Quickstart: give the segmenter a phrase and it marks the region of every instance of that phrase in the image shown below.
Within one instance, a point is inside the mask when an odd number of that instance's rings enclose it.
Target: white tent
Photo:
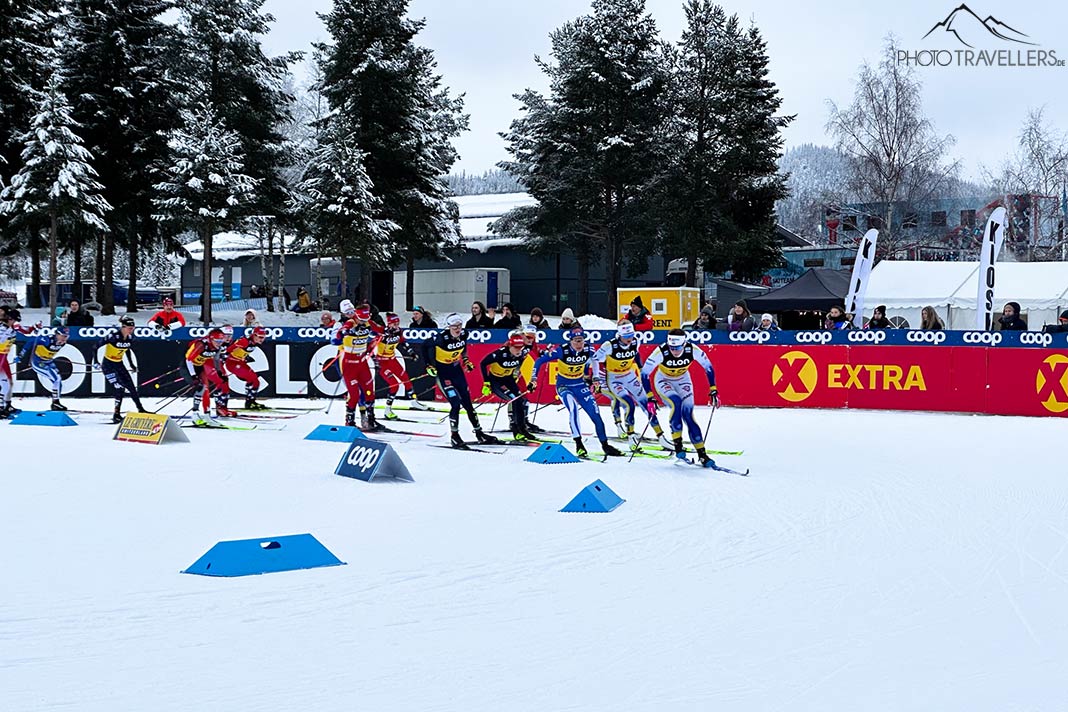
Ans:
[[[919,328],[921,308],[932,305],[949,329],[975,329],[978,290],[978,262],[944,262],[888,261],[883,260],[873,269],[865,302],[870,309],[877,305],[886,305],[888,318],[906,328]],[[1058,313],[1068,307],[1068,262],[1015,263],[998,262],[995,292],[995,310],[999,313],[1006,302],[1013,301],[1020,303],[1023,316],[1032,330],[1040,330],[1043,324],[1056,323]]]
[[[871,274],[865,301],[869,317],[874,306],[883,305],[887,307],[887,317],[903,328],[920,328],[921,311],[924,306],[932,306],[948,327],[953,295],[970,285],[975,285],[978,262],[946,262],[890,261],[884,260],[875,266]]]

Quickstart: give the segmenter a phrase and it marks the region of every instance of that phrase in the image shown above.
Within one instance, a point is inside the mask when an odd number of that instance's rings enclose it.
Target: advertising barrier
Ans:
[[[850,330],[846,331],[690,332],[690,341],[706,351],[716,369],[720,396],[724,405],[744,406],[890,409],[1065,417],[1068,413],[1068,333],[880,330]],[[270,339],[254,353],[250,366],[261,376],[261,397],[331,396],[344,392],[336,368],[324,368],[337,353],[324,328],[268,328]],[[144,397],[172,395],[185,385],[178,372],[166,375],[182,364],[189,339],[205,334],[204,327],[181,328],[165,334],[148,327],[137,327],[133,350],[139,383],[152,383],[141,390]],[[64,380],[64,398],[110,394],[103,375],[91,368],[94,343],[109,330],[99,327],[76,330],[55,361]],[[499,330],[471,330],[467,354],[475,364],[505,341],[507,332]],[[435,388],[420,359],[408,360],[406,367],[421,398],[433,399]],[[16,395],[49,393],[26,363],[17,364]],[[555,372],[550,368],[539,375],[539,388],[529,396],[532,403],[553,403]],[[643,357],[664,340],[666,332],[638,332]],[[707,390],[704,374],[696,366],[692,372],[698,404],[705,403]],[[414,348],[433,331],[412,329],[403,332]],[[541,332],[539,344],[554,347],[561,343],[561,332]],[[473,395],[481,391],[481,377],[477,367],[468,377]],[[589,330],[594,344],[612,336],[612,331]],[[378,377],[376,385],[379,399],[387,396],[386,384]],[[532,362],[529,358],[522,366],[523,377],[529,380]],[[243,394],[243,383],[232,377],[232,391]]]

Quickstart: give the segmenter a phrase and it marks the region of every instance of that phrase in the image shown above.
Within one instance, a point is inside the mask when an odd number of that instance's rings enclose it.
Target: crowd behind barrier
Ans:
[[[1068,414],[1068,333],[880,330],[844,331],[692,331],[687,336],[706,351],[716,367],[721,403],[732,406],[822,407],[920,410],[1044,416]],[[336,395],[344,391],[333,369],[322,370],[338,350],[328,343],[329,330],[318,327],[266,327],[269,337],[251,364],[264,380],[260,390],[263,398]],[[134,357],[138,365],[138,382],[149,381],[181,365],[188,340],[204,335],[208,329],[198,326],[164,330],[142,326],[135,328]],[[91,369],[93,344],[111,327],[72,328],[71,339],[56,359],[64,379],[64,397],[106,395],[104,375]],[[469,356],[475,363],[507,339],[506,330],[474,329],[469,331]],[[421,398],[433,398],[433,379],[426,377],[422,361],[409,359],[406,366]],[[30,370],[19,363],[15,394],[48,393]],[[533,403],[552,402],[554,373],[542,374],[538,390],[529,397]],[[665,340],[666,331],[637,332],[643,357]],[[175,392],[181,384],[163,379],[146,388],[145,397]],[[547,330],[538,334],[541,345],[559,345],[563,332]],[[415,344],[433,334],[434,330],[406,329],[404,337]],[[704,374],[693,373],[698,404],[704,403]],[[614,331],[589,329],[594,344],[614,336]],[[482,388],[477,370],[468,375],[474,393]],[[530,377],[531,360],[523,365],[523,376]],[[232,378],[231,387],[241,393],[242,384]],[[376,383],[384,395],[384,382]]]

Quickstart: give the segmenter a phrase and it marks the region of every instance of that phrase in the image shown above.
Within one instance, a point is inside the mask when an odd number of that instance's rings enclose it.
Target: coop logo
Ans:
[[[980,344],[994,346],[1000,344],[1003,338],[1001,333],[997,332],[976,332],[972,331],[963,333],[962,338],[963,342],[967,344]]]
[[[887,337],[886,333],[881,330],[858,330],[847,332],[848,340],[855,343],[868,343],[879,344],[883,342]]]
[[[900,64],[921,67],[1063,67],[1066,61],[1058,58],[1056,50],[1042,48],[1027,34],[991,15],[982,18],[964,3],[955,8],[943,19],[935,23],[921,38],[929,44],[938,43],[943,47],[911,50],[897,49],[895,60]],[[990,48],[979,49],[980,44]]]
[[[772,368],[772,382],[774,390],[780,397],[789,402],[796,403],[803,401],[809,397],[815,389],[818,379],[818,370],[814,361],[807,353],[800,351],[789,351],[781,356]]]
[[[1034,345],[1048,347],[1053,343],[1053,337],[1050,333],[1032,332],[1022,332],[1020,335],[1020,343],[1023,345]]]
[[[381,455],[379,451],[371,448],[360,446],[356,446],[351,449],[348,454],[347,459],[348,464],[359,469],[364,473],[376,464]]]
[[[477,329],[475,330],[469,331],[467,337],[469,342],[482,343],[488,342],[492,337],[492,332],[485,329]]]
[[[813,332],[798,332],[794,337],[796,343],[827,344],[832,340],[832,334],[828,331],[817,331]]]
[[[331,335],[331,331],[321,327],[301,327],[297,329],[297,334],[299,338],[322,339]],[[278,336],[281,336],[281,330],[278,330],[279,332]],[[279,338],[277,337],[272,335],[272,338]]]
[[[690,342],[704,344],[709,342],[714,339],[713,333],[709,331],[693,331],[688,334],[688,338]],[[650,332],[637,332],[642,333],[652,334],[655,332],[648,331]]]
[[[1048,357],[1039,365],[1036,377],[1036,392],[1041,403],[1049,411],[1056,414],[1068,411],[1068,356],[1060,354],[1055,354]]]
[[[771,337],[770,332],[762,331],[750,331],[746,332],[734,331],[729,334],[729,340],[733,342],[754,342],[762,344],[767,342]]]
[[[913,343],[925,343],[938,345],[944,342],[947,338],[945,333],[941,331],[908,331],[906,334],[906,341]]]

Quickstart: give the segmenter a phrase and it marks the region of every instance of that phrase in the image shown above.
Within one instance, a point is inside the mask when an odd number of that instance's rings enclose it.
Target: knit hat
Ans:
[[[874,312],[878,312],[884,314],[885,316],[886,312],[886,306],[884,305],[879,305],[875,307]]]
[[[638,295],[631,301],[631,305],[637,305],[641,310],[645,308],[640,295]]]
[[[768,321],[774,323],[774,320],[772,315],[767,313],[763,313],[761,317],[761,321],[767,320]]]
[[[715,313],[713,308],[707,304],[701,309],[701,313],[709,316],[710,317],[714,317]]]
[[[561,318],[565,319],[569,319],[573,320],[575,318],[572,308],[565,308],[561,314]]]
[[[1014,310],[1014,314],[1018,316],[1021,312],[1021,305],[1017,302],[1011,301],[1006,304]]]
[[[1068,321],[1068,309],[1067,309],[1063,311],[1062,311],[1059,317],[1060,320],[1064,320]]]
[[[544,316],[543,310],[539,307],[533,307],[530,312],[531,316]]]

